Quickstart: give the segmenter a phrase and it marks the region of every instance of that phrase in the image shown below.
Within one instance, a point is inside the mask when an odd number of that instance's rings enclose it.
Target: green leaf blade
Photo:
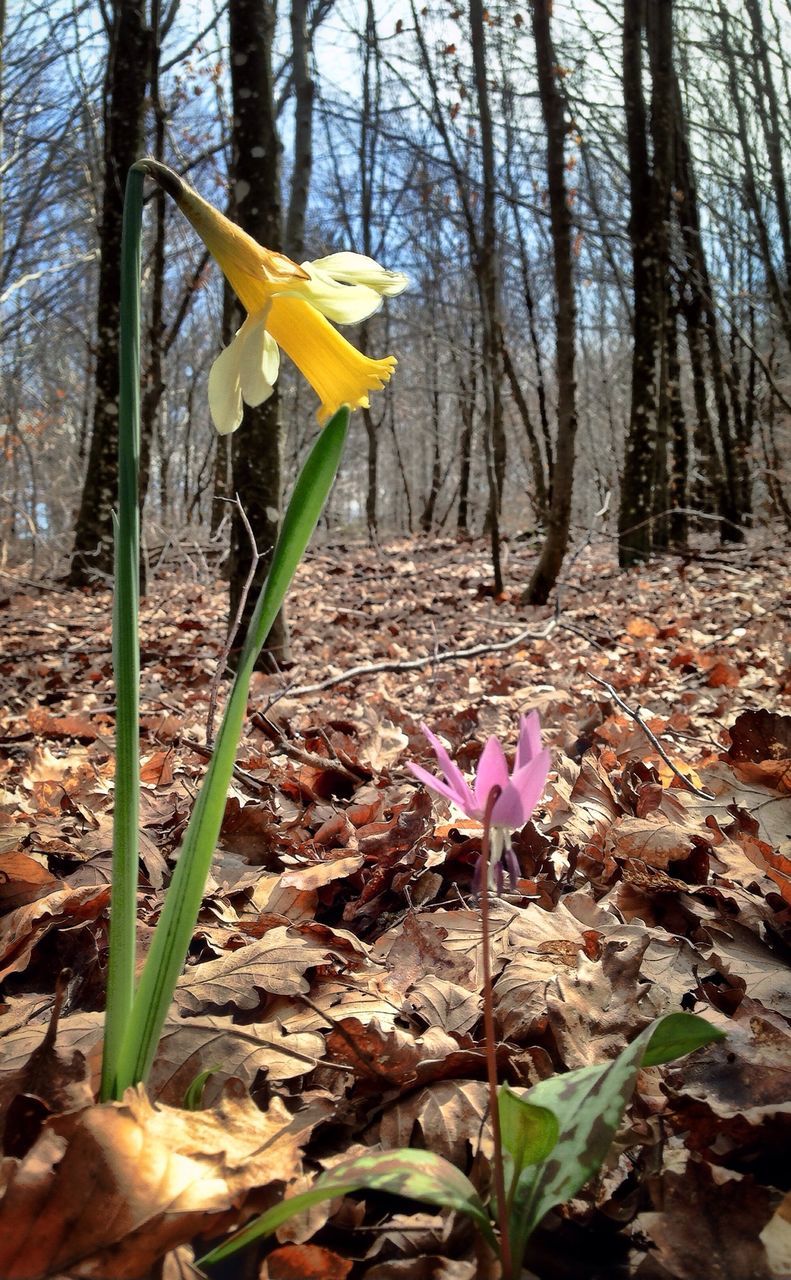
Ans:
[[[534,1105],[515,1092],[507,1084],[500,1087],[498,1094],[498,1108],[503,1150],[513,1164],[514,1173],[518,1177],[524,1167],[545,1160],[557,1144],[559,1133],[558,1121],[554,1113],[546,1108]]]
[[[116,710],[116,760],[108,971],[101,1091],[103,1101],[119,1096],[118,1069],[123,1040],[134,999],[139,837],[139,562],[140,351],[140,282],[143,196],[143,174],[129,170],[123,210],[119,347],[118,460],[118,513],[113,515],[115,545],[112,639]]]
[[[642,1062],[642,1067],[650,1067],[667,1063],[707,1045],[725,1039],[725,1032],[699,1017],[683,1012],[677,1012],[667,1015],[653,1024],[653,1030],[647,1045]]]
[[[721,1038],[723,1033],[695,1015],[680,1013],[667,1015],[651,1024],[613,1061],[546,1079],[523,1095],[531,1104],[545,1108],[554,1113],[559,1125],[558,1141],[547,1160],[526,1167],[519,1178],[512,1210],[523,1247],[532,1232],[549,1210],[571,1198],[601,1166],[632,1095],[641,1067],[668,1061]]]
[[[322,431],[301,470],[286,511],[268,575],[258,599],[211,759],[194,807],[127,1022],[116,1071],[116,1087],[121,1094],[125,1087],[147,1079],[171,1003],[175,985],[182,971],[193,934],[225,810],[226,799],[247,708],[247,696],[254,665],[321,514],[339,466],[348,429],[349,409],[343,406]]]
[[[392,1151],[371,1152],[342,1162],[318,1178],[313,1188],[276,1205],[237,1234],[197,1261],[200,1266],[211,1265],[237,1252],[255,1240],[272,1233],[292,1216],[320,1202],[361,1190],[383,1191],[461,1212],[472,1218],[492,1246],[497,1247],[487,1211],[469,1179],[445,1159],[430,1151],[401,1149]]]

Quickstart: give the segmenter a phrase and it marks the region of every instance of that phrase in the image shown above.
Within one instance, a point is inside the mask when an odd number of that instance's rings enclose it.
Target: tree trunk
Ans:
[[[165,387],[163,375],[164,339],[163,305],[165,261],[166,197],[165,190],[157,184],[152,196],[155,219],[155,236],[150,268],[151,294],[148,331],[147,360],[144,368],[140,418],[141,426],[139,487],[141,511],[145,504],[149,479],[151,450],[154,433],[154,424]],[[164,163],[166,115],[160,91],[159,74],[162,34],[161,25],[160,0],[151,0],[151,44],[150,95],[154,118],[154,135],[153,158]]]
[[[551,496],[546,537],[526,594],[526,602],[533,604],[544,604],[559,575],[568,544],[573,486],[576,430],[577,426],[575,368],[576,315],[572,258],[572,223],[566,187],[565,144],[566,129],[563,96],[558,86],[557,63],[550,27],[551,0],[533,0],[532,21],[537,63],[539,93],[547,137],[546,158],[556,302],[556,340],[557,432]]]
[[[781,110],[774,81],[774,76],[763,24],[762,5],[760,0],[745,0],[745,6],[752,26],[754,54],[759,74],[756,78],[756,98],[761,119],[777,212],[777,225],[782,247],[785,279],[784,289],[787,299],[791,301],[791,213],[783,160],[784,146],[781,131],[781,121],[786,113]]]
[[[683,305],[696,417],[693,439],[693,480],[692,497],[694,506],[702,512],[707,512],[721,508],[724,483],[721,464],[717,450],[709,411],[706,382],[700,298],[694,293]]]
[[[0,158],[5,156],[4,134],[6,106],[4,88],[5,51],[6,6],[6,0],[0,0]],[[5,241],[5,216],[3,183],[4,165],[0,163],[0,263],[4,261]],[[0,342],[3,335],[3,316],[0,308]]]
[[[290,18],[292,45],[292,70],[295,102],[293,166],[285,236],[286,252],[298,262],[304,257],[305,221],[312,169],[313,108],[315,92],[310,60],[310,41],[307,22],[308,10],[307,0],[292,0]]]
[[[787,529],[791,531],[791,506],[787,496],[789,487],[783,482],[789,467],[781,458],[777,443],[775,431],[775,398],[773,395],[770,399],[766,423],[766,433],[764,437],[764,450],[767,469],[767,484],[775,512],[783,519]]]
[[[432,465],[429,489],[420,519],[420,526],[424,533],[430,533],[434,521],[436,506],[441,484],[440,421],[440,400],[438,380],[438,355],[436,339],[437,325],[435,308],[432,308],[431,329],[431,347],[432,353],[431,380]]]
[[[663,550],[668,547],[670,538],[669,522],[670,490],[669,459],[669,447],[671,436],[671,409],[668,360],[668,348],[666,330],[669,323],[668,318],[664,315],[662,338],[659,345],[659,367],[658,371],[656,448],[651,489],[651,513],[652,549]]]
[[[700,223],[697,188],[678,81],[674,75],[672,89],[676,145],[676,180],[682,199],[677,208],[685,254],[685,286],[686,300],[682,305],[686,323],[698,427],[695,437],[695,450],[704,461],[705,480],[698,482],[697,502],[705,512],[717,508],[722,517],[721,538],[738,541],[740,519],[737,493],[736,460],[730,422],[730,412],[726,390],[726,377],[721,354],[719,327]],[[718,435],[723,459],[717,455],[714,430],[707,406],[704,354],[704,339],[708,350]]]
[[[545,479],[544,466],[539,443],[533,424],[528,405],[514,368],[508,348],[504,345],[503,350],[504,371],[511,387],[512,395],[524,427],[530,454],[535,492],[535,507],[536,517],[539,523],[544,523],[548,517],[548,496]]]
[[[229,513],[228,502],[233,499],[232,478],[231,436],[216,434],[216,438],[213,471],[212,502],[210,520],[210,536],[214,537],[219,530],[225,516]],[[221,329],[221,340],[223,348],[229,345],[233,337],[234,321],[237,317],[237,306],[235,296],[228,282],[223,279],[223,299]],[[225,578],[230,579],[230,557],[226,557],[223,562]],[[230,218],[233,213],[233,202],[231,201],[227,212]]]
[[[379,137],[380,77],[380,53],[373,0],[367,0],[363,58],[362,95],[358,157],[362,251],[365,256],[372,256],[373,180],[376,166]],[[367,466],[366,519],[369,542],[374,546],[378,533],[379,445],[379,421],[374,419],[371,409],[367,408],[363,412],[368,447]],[[364,321],[359,328],[358,347],[363,354],[369,353],[369,325]]]
[[[477,390],[477,371],[474,351],[475,337],[473,328],[470,344],[469,377],[459,368],[458,375],[460,391],[459,411],[462,424],[460,442],[460,463],[457,516],[457,534],[464,536],[469,536],[469,497]]]
[[[493,129],[487,75],[486,39],[482,0],[469,0],[469,9],[473,66],[480,130],[483,187],[481,231],[476,254],[476,274],[481,306],[483,337],[482,383],[486,416],[484,442],[490,497],[487,521],[491,543],[495,594],[500,595],[503,589],[499,527],[506,462],[506,443],[502,397],[503,374],[500,308],[500,267],[497,240],[496,215],[497,188]]]
[[[623,567],[648,558],[652,543],[653,486],[658,477],[666,475],[667,459],[659,457],[659,376],[663,355],[669,251],[668,227],[673,147],[672,87],[673,83],[673,0],[663,0],[644,9],[642,0],[625,0],[623,36],[623,76],[630,189],[629,235],[632,249],[634,303],[631,408],[622,481],[619,520],[619,560]],[[642,73],[642,28],[646,12],[648,45],[652,77],[651,116],[652,163],[649,159],[648,132]]]
[[[681,393],[681,369],[678,348],[678,308],[676,303],[671,310],[668,324],[666,344],[667,358],[667,394],[672,456],[669,487],[669,504],[671,511],[669,522],[670,541],[675,549],[684,549],[688,540],[687,493],[689,462],[689,449],[687,427]]]
[[[536,478],[536,490],[537,502],[540,506],[542,492],[544,496],[544,506],[539,513],[541,519],[546,520],[546,504],[551,494],[554,459],[547,406],[547,397],[542,354],[538,336],[533,291],[530,278],[528,251],[519,202],[519,190],[512,171],[512,157],[515,145],[513,93],[509,90],[503,97],[506,150],[505,169],[509,191],[512,201],[512,214],[517,237],[522,288],[527,313],[529,334],[536,370],[536,389],[542,434],[546,456],[546,476],[542,470],[540,483]],[[509,371],[510,362],[506,345],[504,352],[506,358],[505,371],[510,381],[520,414],[527,430],[527,419],[514,387],[514,380]],[[535,473],[536,463],[531,439],[531,453]],[[539,449],[538,458],[542,458]]]
[[[96,389],[92,435],[85,478],[76,522],[73,559],[68,579],[70,586],[83,586],[90,582],[95,572],[110,575],[113,569],[112,512],[116,503],[117,479],[119,373],[119,321],[121,266],[120,255],[124,193],[128,170],[143,151],[145,98],[149,76],[149,32],[146,26],[145,0],[114,0],[105,83],[104,149],[103,154],[104,189],[100,239],[100,264],[97,311]]]
[[[377,500],[378,494],[378,427],[373,418],[370,408],[364,408],[362,412],[368,443],[367,469],[366,508],[366,520],[369,542],[372,547],[376,543],[378,531]]]
[[[768,289],[787,343],[791,348],[791,298],[788,279],[785,284],[779,276],[774,263],[770,231],[765,216],[763,203],[759,192],[745,106],[739,81],[736,56],[730,37],[730,18],[723,0],[719,0],[723,51],[728,73],[729,97],[736,113],[737,131],[742,155],[744,204],[752,217],[757,243],[764,268]],[[775,166],[773,176],[776,181],[779,175]],[[784,249],[787,235],[781,235]],[[778,208],[778,218],[782,214]],[[770,164],[772,158],[770,146]],[[787,220],[787,202],[785,202]]]
[[[280,251],[282,240],[280,178],[281,147],[276,128],[272,68],[272,49],[276,16],[274,0],[229,0],[229,14],[233,116],[233,171],[236,217],[241,227],[267,248]],[[279,530],[282,481],[282,438],[277,387],[268,400],[256,408],[245,407],[244,421],[232,439],[233,484],[254,534],[260,556],[254,583],[243,612],[240,642],[250,620],[258,593],[266,576]],[[251,548],[241,513],[235,509],[232,517],[231,544],[229,564],[231,618],[235,615],[250,568]],[[282,610],[272,628],[259,664],[265,668],[288,660],[288,630]]]
[[[407,516],[407,528],[410,535],[414,532],[414,525],[413,510],[410,489],[400,445],[395,413],[395,404],[394,397],[389,397],[387,407],[387,419],[395,456],[402,483]]]

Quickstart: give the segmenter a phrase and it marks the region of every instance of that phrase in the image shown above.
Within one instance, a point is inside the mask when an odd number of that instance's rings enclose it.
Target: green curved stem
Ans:
[[[143,195],[143,174],[131,169],[127,179],[123,219],[119,349],[118,466],[118,512],[114,518],[115,554],[113,621],[113,658],[116,700],[116,761],[107,999],[101,1089],[102,1100],[112,1097],[119,1055],[134,996],[139,828],[139,643],[138,634],[139,576],[140,339],[140,272]]]
[[[490,791],[486,805],[483,822],[481,886],[481,904],[483,975],[483,1007],[489,1107],[494,1145],[494,1170],[500,1255],[504,1280],[512,1280],[512,1264],[509,1231],[508,1207],[506,1198],[503,1150],[498,1101],[498,1087],[491,954],[490,921],[490,856],[492,813],[497,800],[501,794],[501,787],[495,786]]]

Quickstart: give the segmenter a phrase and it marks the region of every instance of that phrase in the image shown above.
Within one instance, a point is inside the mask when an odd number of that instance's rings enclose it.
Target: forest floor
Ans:
[[[659,1013],[691,1008],[727,1031],[727,1039],[671,1066],[643,1071],[626,1121],[601,1173],[537,1232],[527,1263],[540,1279],[768,1280],[791,1274],[791,705],[787,549],[759,530],[744,547],[707,547],[620,574],[609,548],[585,548],[567,568],[556,606],[534,611],[519,604],[536,551],[512,541],[504,598],[492,599],[486,546],[449,540],[320,546],[300,569],[290,600],[294,665],[277,675],[257,675],[220,840],[193,945],[148,1087],[120,1104],[94,1104],[100,1061],[114,775],[109,592],[71,593],[0,578],[3,655],[0,661],[0,1122],[5,1154],[0,1170],[0,1274],[4,1277],[194,1275],[190,1259],[284,1193],[304,1189],[322,1167],[374,1144],[428,1146],[484,1183],[490,1170],[481,1002],[481,916],[471,888],[481,829],[418,786],[406,763],[436,764],[419,726],[428,723],[469,773],[490,733],[513,751],[520,714],[537,708],[554,763],[535,817],[514,840],[522,878],[494,904],[494,962],[500,1076],[518,1086],[612,1057]],[[224,592],[186,552],[179,568],[156,578],[143,604],[140,955],[144,955],[203,770],[210,689],[226,626]],[[494,1273],[466,1220],[374,1194],[319,1206],[227,1273],[236,1276],[467,1280]],[[182,1109],[189,1085],[209,1070],[199,1110]],[[46,1039],[58,991],[62,1004],[54,1046]]]

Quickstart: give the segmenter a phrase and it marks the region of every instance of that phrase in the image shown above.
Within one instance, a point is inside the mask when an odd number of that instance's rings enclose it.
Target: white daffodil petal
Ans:
[[[328,274],[333,280],[343,283],[366,286],[383,296],[396,296],[408,287],[408,278],[400,272],[387,270],[370,257],[350,252],[339,252],[314,261],[301,264],[312,276],[314,270]]]
[[[228,347],[223,350],[213,364],[208,378],[208,397],[211,416],[218,433],[228,434],[236,430],[242,421],[243,411],[240,369],[243,341],[242,329]]]
[[[248,318],[239,334],[241,345],[240,374],[241,392],[245,403],[253,407],[262,404],[271,394],[279,371],[279,351],[273,338],[265,331],[265,315],[261,315],[252,320]]]
[[[327,318],[339,324],[352,324],[362,322],[381,308],[383,302],[380,294],[366,285],[338,283],[329,273],[316,268],[314,263],[305,267],[310,276],[310,282],[300,287],[299,296],[312,305]]]
[[[278,378],[280,360],[280,352],[277,343],[269,333],[265,331],[262,365],[263,374],[272,387]]]

